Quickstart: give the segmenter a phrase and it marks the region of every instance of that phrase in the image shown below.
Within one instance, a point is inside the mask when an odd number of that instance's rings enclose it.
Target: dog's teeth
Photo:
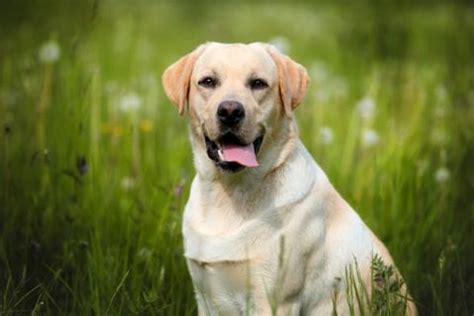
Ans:
[[[220,160],[224,160],[224,157],[222,149],[218,149],[218,155]]]

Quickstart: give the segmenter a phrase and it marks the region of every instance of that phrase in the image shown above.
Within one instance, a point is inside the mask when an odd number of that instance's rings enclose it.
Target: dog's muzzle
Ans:
[[[263,135],[259,136],[252,142],[247,144],[234,134],[230,132],[228,132],[213,142],[209,137],[205,135],[205,140],[208,157],[215,162],[218,167],[224,170],[236,172],[241,170],[246,167],[257,167],[258,163],[256,158],[261,146],[263,139]]]

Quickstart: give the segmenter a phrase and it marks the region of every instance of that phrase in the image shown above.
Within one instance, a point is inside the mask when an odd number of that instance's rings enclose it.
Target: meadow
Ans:
[[[422,315],[473,315],[474,307],[474,7],[467,3],[360,2],[342,5],[329,2],[263,2],[251,5],[244,2],[213,3],[132,1],[2,1],[0,11],[0,315],[104,315],[196,315],[192,286],[182,253],[180,219],[194,173],[185,117],[180,117],[163,92],[160,78],[164,68],[203,42],[271,42],[307,68],[312,80],[304,102],[296,110],[302,140],[342,195],[389,248]]]

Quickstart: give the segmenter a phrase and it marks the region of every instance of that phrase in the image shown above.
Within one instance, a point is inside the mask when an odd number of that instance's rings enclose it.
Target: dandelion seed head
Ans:
[[[46,64],[54,63],[55,62],[59,59],[61,52],[60,46],[59,45],[56,41],[52,40],[50,40],[42,45],[39,50],[38,54],[39,58],[40,61]]]
[[[121,111],[126,112],[128,113],[137,111],[140,108],[142,104],[142,100],[140,96],[137,94],[132,92],[127,94],[123,95],[119,102],[119,107]]]
[[[123,191],[128,191],[132,190],[135,186],[135,181],[133,178],[129,177],[125,177],[121,179],[120,185]]]
[[[374,130],[372,129],[367,129],[363,131],[362,136],[362,144],[366,147],[372,147],[378,144],[380,140],[379,134]]]
[[[376,107],[375,101],[371,98],[370,97],[366,97],[364,98],[358,102],[357,106],[357,110],[361,118],[365,120],[369,120],[374,117],[375,113]]]
[[[321,127],[319,133],[320,131],[320,140],[322,144],[327,145],[331,144],[333,142],[334,138],[333,130],[329,127],[324,126],[326,127]]]
[[[143,259],[147,259],[151,257],[153,253],[152,252],[151,250],[146,247],[143,247],[138,251],[137,256]]]
[[[440,184],[447,182],[450,178],[451,175],[449,169],[448,169],[445,167],[441,167],[437,169],[435,173],[435,181]]]

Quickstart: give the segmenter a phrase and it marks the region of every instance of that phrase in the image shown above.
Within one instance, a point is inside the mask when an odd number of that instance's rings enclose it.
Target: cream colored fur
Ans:
[[[308,81],[307,70],[269,45],[257,43],[247,45],[209,43],[201,46],[169,67],[163,75],[163,85],[168,96],[177,106],[182,114],[187,106],[190,126],[189,131],[197,174],[193,181],[189,198],[184,212],[183,229],[185,255],[194,286],[200,315],[240,315],[248,312],[255,315],[272,315],[272,310],[279,315],[330,315],[333,310],[332,296],[336,286],[341,286],[336,308],[340,316],[348,314],[347,303],[344,294],[344,270],[356,260],[363,277],[370,286],[370,264],[373,254],[380,254],[386,263],[393,264],[390,254],[355,212],[339,195],[298,138],[298,132],[292,110],[303,100]],[[244,106],[246,114],[241,135],[245,141],[250,142],[263,133],[265,138],[257,158],[261,166],[234,173],[220,170],[207,155],[204,139],[204,133],[214,140],[220,135],[216,117],[217,104],[226,99],[239,100]],[[265,78],[269,85],[267,89],[255,91],[244,85],[250,75]],[[220,77],[220,85],[215,89],[206,89],[197,84],[201,77],[212,74]],[[414,305],[410,304],[409,313],[416,313]],[[337,285],[338,278],[343,280]]]

